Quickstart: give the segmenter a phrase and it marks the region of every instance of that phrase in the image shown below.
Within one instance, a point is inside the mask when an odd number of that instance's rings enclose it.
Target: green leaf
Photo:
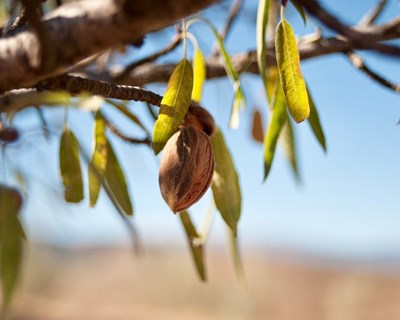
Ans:
[[[268,97],[267,81],[267,77],[266,54],[266,32],[268,21],[269,16],[270,0],[260,0],[258,5],[257,18],[257,61],[260,74]]]
[[[298,0],[291,0],[292,3],[295,8],[301,17],[304,23],[305,26],[307,21],[307,20],[305,12],[303,6],[296,1]]]
[[[120,165],[113,149],[110,142],[107,140],[107,161],[105,173],[105,178],[106,182],[110,189],[115,199],[123,212],[127,215],[133,215],[133,210],[125,177],[122,169]]]
[[[0,277],[2,286],[3,298],[3,314],[6,312],[9,306],[18,281],[22,258],[23,240],[25,236],[22,226],[18,218],[18,215],[22,205],[22,197],[17,190],[6,186],[0,186]]]
[[[187,211],[183,211],[179,213],[180,219],[185,230],[188,241],[191,251],[192,255],[198,274],[202,281],[207,281],[205,266],[204,261],[203,244],[200,237],[195,228],[191,220],[189,213]]]
[[[106,168],[107,160],[107,139],[105,133],[105,127],[106,127],[104,119],[99,111],[97,111],[95,119],[94,138],[94,149],[91,160],[89,164],[88,174],[89,178],[89,185],[90,205],[92,208],[96,204],[99,194],[101,186],[104,180]]]
[[[212,136],[211,140],[215,158],[215,170],[211,186],[216,206],[222,217],[234,234],[237,232],[237,224],[239,220],[241,212],[241,194],[238,176],[229,151],[226,145],[221,131],[217,129],[215,134]]]
[[[59,153],[60,163],[60,172],[62,179],[64,187],[64,197],[67,202],[71,202],[75,203],[79,202],[84,198],[82,174],[81,170],[79,154],[79,145],[78,141],[72,131],[71,132],[68,128],[64,128],[61,138]]]
[[[286,103],[289,111],[294,120],[298,123],[302,122],[309,117],[310,110],[305,82],[301,73],[299,53],[298,51],[296,39],[292,28],[286,20],[282,20],[278,25],[276,33],[276,51],[277,63],[282,87]]]
[[[191,98],[193,86],[193,70],[189,61],[185,59],[178,64],[170,77],[166,91],[162,100],[158,117],[153,129],[153,149],[156,155],[163,149],[168,140],[177,130],[184,118],[191,102]]]
[[[203,86],[206,75],[206,68],[204,58],[202,52],[198,46],[195,51],[193,62],[194,78],[192,96],[192,100],[199,102],[201,101]]]
[[[314,102],[310,92],[307,87],[307,89],[310,107],[310,115],[308,119],[309,124],[314,134],[314,135],[325,152],[327,151],[326,144],[325,136],[320,121],[317,109]]]
[[[191,23],[198,21],[203,22],[208,25],[215,37],[220,54],[223,59],[225,69],[228,76],[233,84],[234,93],[234,97],[231,111],[230,124],[231,128],[239,128],[239,112],[241,108],[245,108],[246,104],[244,94],[241,87],[239,75],[235,69],[229,55],[226,50],[224,43],[217,30],[209,20],[202,18],[196,18],[188,22],[188,28]]]
[[[293,129],[292,124],[289,118],[287,116],[287,120],[282,130],[282,132],[280,136],[280,141],[283,145],[284,150],[294,174],[296,181],[300,182],[300,177],[298,167],[296,149],[295,138]]]
[[[275,89],[275,93],[272,99],[272,106],[271,110],[272,114],[270,122],[265,134],[264,141],[264,182],[266,179],[270,171],[274,157],[276,147],[280,133],[283,127],[287,120],[286,106],[281,86],[279,84],[279,79],[277,79]]]

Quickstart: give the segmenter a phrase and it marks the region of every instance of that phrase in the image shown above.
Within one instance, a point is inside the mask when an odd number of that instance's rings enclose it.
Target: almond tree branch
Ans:
[[[22,31],[13,36],[0,39],[0,93],[5,91],[34,85],[39,81],[58,74],[64,73],[67,68],[92,55],[120,44],[128,44],[143,38],[145,34],[158,30],[167,26],[182,18],[195,13],[219,0],[179,0],[154,0],[142,1],[108,0],[97,1],[89,0],[67,2],[51,12],[43,18],[42,25],[45,30],[48,42],[51,46],[52,59],[46,63],[46,69],[36,67],[41,65],[40,46],[37,34],[30,29]]]
[[[384,78],[368,67],[365,63],[361,56],[353,52],[349,52],[346,54],[349,60],[354,67],[364,73],[368,76],[373,80],[385,87],[394,91],[395,92],[400,93],[400,86],[395,84]]]
[[[129,137],[124,134],[112,123],[103,115],[103,118],[108,129],[115,135],[122,140],[129,143],[136,144],[145,144],[149,146],[150,146],[152,141],[150,136],[143,139],[133,138],[135,137]]]
[[[49,90],[64,90],[71,94],[76,95],[85,92],[87,92],[93,95],[100,95],[104,97],[123,100],[131,100],[151,103],[154,105],[159,106],[162,100],[162,96],[142,88],[124,85],[118,85],[101,81],[92,80],[70,75],[63,75],[45,80],[37,84],[37,88],[41,88]]]
[[[320,5],[318,1],[314,0],[297,0],[308,12],[310,14],[314,16],[327,27],[337,32],[346,37],[348,41],[352,43],[361,49],[367,49],[376,51],[385,54],[395,56],[400,56],[400,47],[392,45],[384,44],[378,42],[370,38],[366,38],[364,34],[354,28],[350,28]]]
[[[362,25],[369,25],[373,24],[380,15],[385,7],[387,3],[387,0],[380,0],[376,7],[374,8],[364,16],[361,20],[359,24]]]
[[[169,45],[161,50],[155,53],[137,61],[132,63],[125,67],[125,68],[120,74],[116,75],[114,80],[118,82],[125,78],[132,70],[141,65],[147,63],[152,62],[175,49],[177,47],[178,47],[182,40],[181,33],[179,32],[173,39]]]

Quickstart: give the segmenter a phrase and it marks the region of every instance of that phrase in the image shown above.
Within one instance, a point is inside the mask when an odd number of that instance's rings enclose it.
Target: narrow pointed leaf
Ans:
[[[246,281],[242,262],[239,248],[238,243],[238,238],[236,234],[230,229],[228,229],[229,244],[233,263],[236,276],[236,277],[238,281],[242,286],[246,286]]]
[[[153,130],[153,149],[156,155],[161,151],[170,137],[177,131],[178,127],[184,118],[191,102],[191,98],[193,86],[193,70],[189,61],[184,58],[176,67],[169,80],[167,88],[161,103],[160,111]]]
[[[280,140],[282,144],[287,158],[288,158],[289,162],[294,174],[296,181],[300,182],[300,177],[299,173],[297,157],[295,139],[294,133],[293,129],[292,124],[288,117],[287,118],[287,119],[280,136]]]
[[[94,149],[91,160],[89,166],[88,172],[89,180],[89,187],[90,205],[92,208],[96,204],[99,194],[101,186],[104,180],[107,161],[107,139],[105,133],[105,122],[99,110],[96,114],[95,122],[94,135]]]
[[[282,90],[278,82],[277,81],[276,91],[274,96],[272,100],[272,114],[270,122],[265,134],[264,141],[264,180],[266,180],[271,168],[275,153],[276,147],[280,133],[286,121],[287,121],[286,106]]]
[[[194,59],[193,62],[194,78],[192,96],[192,100],[199,102],[201,101],[203,86],[206,75],[206,68],[204,58],[202,52],[198,46],[195,51]]]
[[[266,54],[266,31],[268,22],[270,2],[269,0],[260,0],[258,5],[257,18],[257,61],[259,70],[266,92],[268,97],[267,90],[267,77]]]
[[[257,109],[255,109],[253,113],[252,121],[252,125],[251,129],[252,137],[256,142],[263,143],[264,134],[263,130],[262,121],[262,117],[260,111]]]
[[[237,224],[239,220],[241,211],[241,194],[238,176],[235,167],[221,131],[218,129],[211,139],[215,158],[215,170],[211,185],[215,203],[217,208],[223,219],[235,235],[237,231]]]
[[[183,211],[179,213],[180,219],[184,228],[188,241],[196,268],[198,274],[202,281],[206,281],[207,280],[205,267],[204,260],[203,245],[201,241],[200,237],[195,228],[191,220],[189,213],[187,211]]]
[[[18,215],[22,205],[22,198],[19,192],[12,188],[4,186],[0,186],[0,276],[3,300],[2,307],[2,312],[5,313],[9,306],[19,278],[22,256],[23,242],[25,235],[21,224],[18,218]]]
[[[125,176],[117,158],[113,149],[110,142],[107,140],[107,161],[105,175],[106,182],[115,199],[123,212],[127,215],[133,215],[133,210],[126,181]]]
[[[301,73],[299,53],[298,51],[296,39],[292,28],[286,20],[282,20],[278,25],[276,33],[276,50],[277,64],[279,72],[281,84],[288,109],[291,115],[298,124],[309,117],[310,110],[307,93],[305,82]]]
[[[64,197],[67,202],[71,202],[75,203],[79,202],[84,198],[82,174],[81,169],[79,153],[79,145],[78,141],[72,131],[67,128],[65,128],[62,134],[61,139],[59,152],[60,164],[60,172],[62,179],[64,187]]]
[[[305,26],[307,21],[307,20],[305,12],[303,6],[300,4],[299,4],[297,0],[291,0],[292,3],[295,8],[301,17],[304,23]]]
[[[326,147],[326,142],[324,132],[321,125],[317,109],[314,102],[310,92],[307,88],[310,107],[310,115],[308,119],[309,124],[314,134],[314,135],[325,152],[326,152],[327,148]]]

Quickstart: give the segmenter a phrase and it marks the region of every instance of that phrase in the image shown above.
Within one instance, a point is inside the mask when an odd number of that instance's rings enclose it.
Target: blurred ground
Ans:
[[[215,250],[206,254],[210,280],[205,284],[198,281],[190,257],[184,248],[149,248],[139,257],[135,257],[128,249],[120,248],[92,249],[56,249],[35,247],[30,249],[23,277],[13,309],[12,320],[121,320],[180,319],[201,320],[216,319],[243,320],[247,319],[300,320],[400,320],[400,272],[386,270],[366,264],[348,264],[312,259],[300,255],[280,254],[246,250],[244,257],[248,288],[243,289],[236,283],[229,258],[224,251]]]

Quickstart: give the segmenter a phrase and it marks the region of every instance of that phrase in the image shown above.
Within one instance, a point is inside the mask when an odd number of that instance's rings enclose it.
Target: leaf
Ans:
[[[211,140],[215,158],[215,170],[211,186],[216,206],[222,217],[234,234],[237,232],[237,224],[239,220],[241,212],[241,194],[238,176],[235,167],[221,131],[217,129],[215,134],[212,136]]]
[[[120,165],[113,149],[110,142],[107,140],[107,162],[106,166],[105,175],[106,182],[110,189],[115,199],[122,210],[126,215],[133,215],[133,210],[130,198],[126,181],[123,171]]]
[[[230,229],[228,229],[228,233],[230,249],[236,276],[236,277],[238,281],[242,286],[246,286],[246,281],[242,263],[238,244],[238,238],[236,234]]]
[[[280,136],[280,141],[282,142],[285,153],[289,161],[295,177],[296,181],[300,182],[300,177],[298,168],[296,151],[295,138],[293,128],[291,122],[287,116],[287,119]]]
[[[286,20],[282,20],[278,25],[276,33],[276,50],[277,64],[279,72],[281,84],[288,109],[291,115],[298,124],[308,118],[310,111],[306,87],[301,71],[299,54],[296,39],[292,28]]]
[[[170,137],[177,131],[178,127],[184,118],[191,102],[191,97],[193,86],[193,70],[189,61],[185,59],[178,64],[170,77],[166,91],[162,100],[158,117],[154,126],[153,135],[153,149],[156,155],[161,151]]]
[[[147,129],[142,123],[138,117],[131,112],[129,110],[126,105],[119,103],[110,99],[105,99],[107,103],[111,104],[113,106],[119,111],[122,113],[133,122],[141,128],[145,132],[148,134],[150,134]]]
[[[239,75],[235,69],[229,55],[226,50],[224,43],[217,30],[208,19],[198,18],[191,21],[199,20],[197,21],[202,21],[208,25],[212,31],[214,35],[217,42],[218,49],[222,57],[223,57],[224,67],[228,76],[233,84],[234,93],[234,97],[231,111],[230,122],[230,128],[239,128],[239,111],[241,108],[245,108],[246,104],[244,94],[241,87]]]
[[[203,86],[206,75],[206,68],[204,58],[202,52],[198,46],[197,47],[195,51],[193,62],[194,78],[192,96],[192,100],[199,102],[201,101]]]
[[[266,179],[270,171],[274,157],[276,147],[280,133],[286,121],[287,121],[286,106],[282,90],[279,84],[279,80],[277,79],[276,91],[272,100],[272,114],[270,122],[265,134],[264,141],[264,182]]]
[[[305,26],[307,21],[307,20],[305,12],[303,6],[300,4],[299,4],[297,0],[291,0],[292,3],[295,8],[301,17],[304,23]]]
[[[79,154],[79,145],[78,141],[72,131],[71,132],[68,128],[64,128],[61,138],[59,153],[60,163],[60,171],[64,188],[64,197],[67,202],[77,203],[84,199],[82,174],[81,170]]]
[[[2,286],[3,298],[3,314],[7,311],[18,281],[22,259],[23,240],[25,236],[22,226],[18,218],[18,215],[22,205],[22,197],[18,191],[12,188],[2,185],[0,188],[0,277]]]
[[[257,18],[257,60],[259,71],[268,97],[267,81],[267,77],[266,54],[266,32],[268,21],[269,16],[270,0],[260,0],[258,5]]]
[[[105,133],[105,127],[106,127],[104,119],[99,111],[96,112],[94,134],[94,149],[91,160],[89,164],[88,174],[89,176],[89,185],[90,205],[92,208],[96,204],[99,194],[101,186],[104,180],[107,162],[107,139]]]
[[[201,241],[200,237],[195,228],[191,220],[189,213],[187,211],[183,211],[179,213],[180,219],[185,230],[188,241],[191,251],[192,255],[198,274],[202,281],[207,281],[205,266],[204,262],[203,245]]]
[[[307,89],[310,107],[310,115],[308,119],[309,124],[314,134],[314,135],[325,152],[327,151],[326,144],[325,136],[320,122],[319,115],[312,97],[310,91]]]
[[[252,138],[257,142],[263,143],[264,133],[263,134],[262,117],[260,111],[257,109],[255,109],[253,113],[252,122]]]

